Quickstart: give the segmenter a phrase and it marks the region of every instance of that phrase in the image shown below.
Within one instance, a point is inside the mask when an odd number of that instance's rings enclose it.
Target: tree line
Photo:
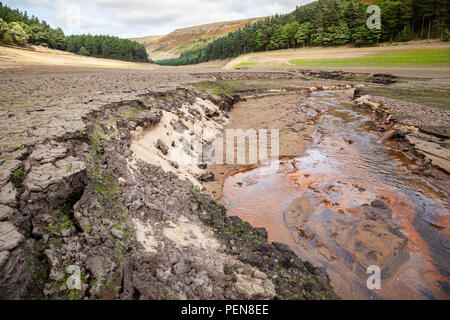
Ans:
[[[36,16],[28,16],[27,12],[22,12],[16,9],[12,9],[4,5],[0,1],[0,42],[22,46],[28,43],[48,47],[54,49],[69,51],[81,55],[130,61],[146,62],[150,62],[148,55],[143,45],[133,41],[112,36],[94,35],[77,35],[65,36],[61,28],[52,29],[45,21],[40,21]]]
[[[67,51],[68,51],[82,55],[115,59],[129,61],[149,62],[148,55],[144,46],[134,41],[119,38],[111,36],[99,35],[91,36],[93,35],[71,35],[66,38]]]
[[[350,44],[358,46],[369,46],[388,41],[407,41],[417,38],[421,39],[440,38],[449,40],[449,16],[450,0],[377,0],[369,2],[380,7],[381,11],[381,29],[368,29],[365,23],[370,15],[367,11],[368,1],[356,0],[319,0],[297,8],[289,14],[272,16],[216,39],[202,47],[185,51],[177,58],[154,61],[162,65],[182,65],[199,63],[217,59],[233,58],[239,55],[251,52],[295,48],[305,46],[336,46]]]

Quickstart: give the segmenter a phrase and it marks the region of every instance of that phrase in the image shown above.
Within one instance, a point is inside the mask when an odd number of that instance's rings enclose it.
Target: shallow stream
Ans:
[[[302,114],[316,123],[316,130],[312,137],[312,142],[302,157],[280,160],[278,168],[262,167],[232,175],[224,182],[223,201],[229,215],[237,215],[256,226],[266,227],[270,240],[288,244],[302,259],[326,268],[337,294],[346,299],[448,299],[450,282],[450,238],[448,229],[450,224],[450,202],[445,192],[436,187],[428,178],[414,172],[415,164],[393,148],[393,143],[384,141],[377,129],[374,116],[354,107],[351,100],[352,90],[315,92],[298,106]],[[381,271],[381,289],[368,289],[366,281],[369,276],[367,266],[378,265]]]

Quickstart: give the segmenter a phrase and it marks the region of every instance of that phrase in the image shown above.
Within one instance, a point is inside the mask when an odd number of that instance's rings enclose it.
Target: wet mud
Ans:
[[[448,256],[450,203],[446,190],[433,183],[432,179],[414,172],[415,164],[395,149],[393,143],[383,140],[376,127],[374,116],[354,107],[351,100],[352,90],[314,92],[308,99],[298,102],[299,115],[315,123],[316,128],[312,136],[312,142],[302,156],[285,158],[269,166],[243,171],[228,177],[224,183],[223,201],[230,216],[236,215],[256,226],[264,227],[268,230],[269,240],[288,244],[300,257],[316,265],[325,267],[337,294],[345,299],[449,299],[449,266]],[[381,289],[369,290],[366,284],[368,278],[367,267],[377,265],[381,271]]]

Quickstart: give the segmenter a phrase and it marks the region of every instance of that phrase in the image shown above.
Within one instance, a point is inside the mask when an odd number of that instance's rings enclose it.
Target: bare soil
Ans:
[[[216,203],[206,191],[215,191],[218,199],[224,178],[238,168],[216,169],[208,168],[203,171],[214,170],[217,181],[204,183],[204,191],[187,180],[181,180],[172,172],[166,172],[157,165],[135,158],[131,147],[139,126],[144,133],[161,124],[163,111],[182,117],[181,110],[195,108],[199,98],[214,104],[231,119],[228,127],[259,128],[277,126],[281,128],[281,155],[299,155],[307,143],[312,124],[306,119],[294,119],[299,100],[310,91],[362,83],[376,87],[384,85],[371,83],[368,76],[339,79],[314,76],[301,70],[224,71],[202,68],[161,68],[150,70],[153,66],[106,61],[99,65],[98,59],[33,51],[31,59],[25,50],[0,47],[2,63],[0,89],[0,245],[0,297],[12,299],[100,298],[135,299],[249,299],[253,298],[308,299],[336,298],[325,271],[298,257],[287,246],[277,243],[269,244],[267,231],[226,215],[224,207]],[[66,267],[73,264],[79,265],[85,281],[80,291],[65,290],[63,286],[70,274]],[[212,90],[199,90],[198,82],[208,82],[224,86],[234,98],[224,91],[216,96]],[[422,81],[422,85],[437,89],[440,81],[428,82]],[[237,98],[246,99],[228,112]],[[262,104],[252,98],[265,96]],[[200,115],[202,119],[211,116],[206,113]]]
[[[326,59],[337,59],[358,58],[373,54],[391,53],[401,50],[413,50],[436,49],[449,48],[450,44],[442,41],[413,41],[405,43],[398,43],[391,45],[382,45],[375,47],[360,48],[354,47],[315,47],[290,49],[251,53],[240,56],[232,60],[225,65],[223,69],[231,69],[240,63],[256,63],[256,66],[247,66],[246,69],[277,68],[282,68],[287,69],[296,67],[288,62],[294,59],[311,59],[315,60]],[[404,77],[412,77],[447,78],[450,71],[448,67],[430,67],[424,68],[419,66],[415,67],[399,67],[394,65],[387,67],[373,67],[369,66],[365,67],[311,67],[311,69],[318,70],[337,70],[357,72],[388,73]]]
[[[0,46],[0,73],[10,69],[21,69],[28,66],[40,66],[44,67],[53,66],[63,66],[80,67],[99,68],[112,69],[110,68],[121,69],[136,69],[153,70],[158,68],[158,66],[141,63],[136,63],[116,60],[88,57],[83,56],[64,51],[50,49],[45,47],[37,46],[18,47]]]
[[[246,101],[237,103],[229,114],[231,119],[230,123],[225,126],[224,130],[231,129],[253,129],[257,131],[260,129],[279,129],[279,153],[281,157],[292,157],[301,155],[304,149],[309,143],[310,139],[310,135],[313,129],[313,122],[309,119],[299,119],[299,102],[307,96],[306,92],[302,94],[279,95],[269,96],[261,98],[250,98]],[[211,165],[207,167],[213,172],[216,178],[214,181],[205,183],[208,191],[214,195],[217,201],[221,200],[224,181],[231,174],[255,167],[257,164],[246,165],[228,164],[223,165]],[[270,155],[270,147],[268,152]],[[248,152],[246,155],[248,160]]]

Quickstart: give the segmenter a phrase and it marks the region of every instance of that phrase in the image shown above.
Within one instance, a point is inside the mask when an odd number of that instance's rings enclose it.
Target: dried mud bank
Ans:
[[[358,107],[364,108],[376,114],[380,121],[381,129],[385,132],[383,140],[396,139],[403,143],[402,150],[409,159],[417,163],[421,172],[430,173],[430,165],[440,169],[449,175],[450,171],[450,112],[445,109],[432,108],[409,102],[378,96],[364,95],[360,97],[358,91],[356,91],[354,104]]]
[[[145,92],[140,94],[127,92],[114,102],[110,95],[103,104],[87,109],[81,104],[76,117],[57,120],[55,129],[46,130],[45,120],[31,128],[33,134],[17,147],[2,144],[0,210],[0,297],[4,299],[214,299],[328,299],[336,298],[325,271],[299,259],[286,245],[267,242],[267,230],[254,227],[236,217],[228,217],[223,207],[201,192],[199,180],[207,179],[208,170],[174,163],[167,157],[175,146],[168,138],[176,130],[190,130],[195,118],[215,128],[226,123],[227,114],[236,98],[223,95],[221,99],[191,89],[173,88]],[[79,274],[79,289],[68,287],[68,281]],[[31,122],[33,112],[46,112],[46,108],[26,111]],[[11,117],[18,116],[9,110]],[[152,140],[155,132],[158,140]]]

